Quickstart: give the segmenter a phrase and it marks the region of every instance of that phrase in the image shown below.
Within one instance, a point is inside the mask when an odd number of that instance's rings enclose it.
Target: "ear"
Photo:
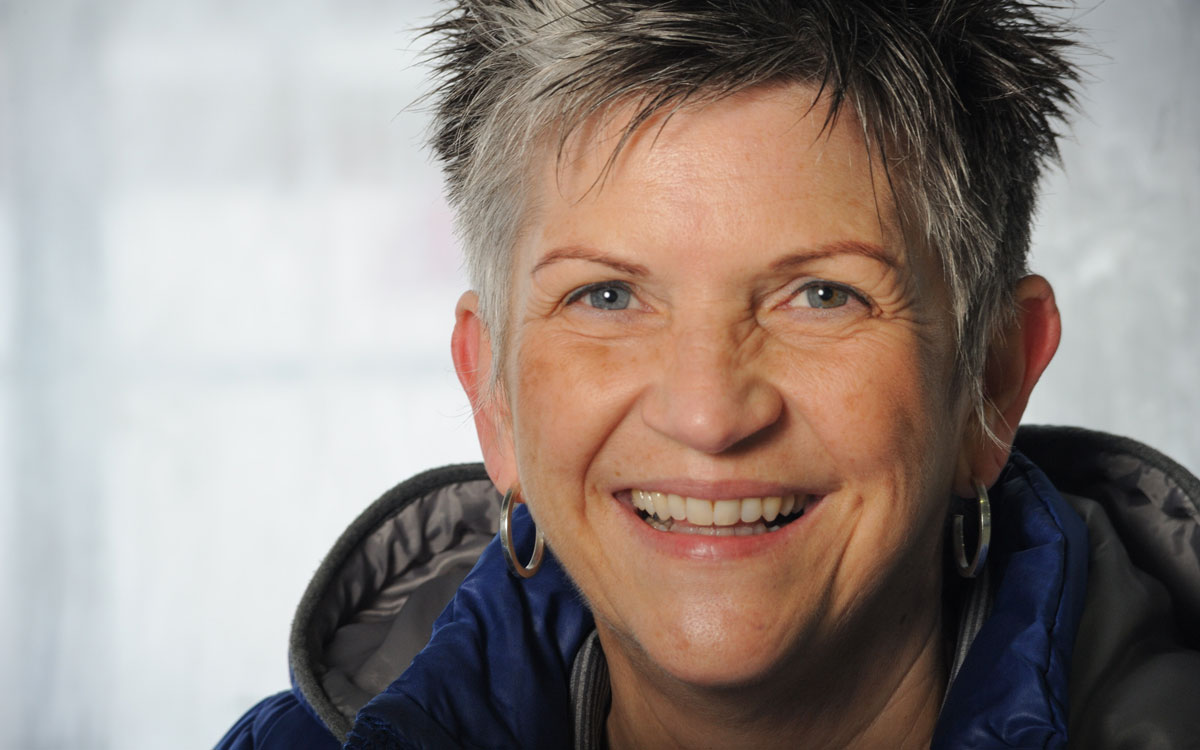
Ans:
[[[1016,430],[1034,387],[1057,350],[1061,333],[1061,322],[1053,291],[1048,281],[1040,275],[1029,275],[1018,282],[1015,292],[1017,315],[1011,325],[997,334],[990,346],[983,375],[988,425],[1000,444],[986,436],[981,428],[972,430],[971,444],[961,457],[954,490],[961,497],[974,497],[973,479],[990,486],[995,482],[1007,461]]]
[[[502,492],[513,486],[517,479],[510,418],[502,386],[489,382],[493,359],[490,336],[478,314],[479,301],[476,292],[468,291],[462,295],[456,307],[454,327],[451,342],[452,355],[457,376],[469,399],[486,469],[493,483]]]

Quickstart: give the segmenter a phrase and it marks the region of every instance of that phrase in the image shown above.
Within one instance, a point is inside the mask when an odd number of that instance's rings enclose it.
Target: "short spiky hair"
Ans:
[[[1078,71],[1066,57],[1071,29],[1052,17],[1055,7],[1015,0],[557,0],[458,0],[429,30],[437,39],[432,52],[437,79],[432,145],[444,168],[472,283],[480,295],[480,313],[503,357],[512,254],[529,194],[532,163],[549,136],[561,145],[585,120],[616,105],[632,104],[635,110],[627,134],[656,114],[690,103],[714,100],[758,85],[791,82],[812,85],[829,103],[829,123],[848,102],[860,119],[868,144],[887,170],[907,238],[938,253],[949,289],[956,323],[958,373],[982,410],[981,370],[990,336],[1012,310],[1011,290],[1025,271],[1037,182],[1046,160],[1057,157],[1055,126],[1072,103]]]

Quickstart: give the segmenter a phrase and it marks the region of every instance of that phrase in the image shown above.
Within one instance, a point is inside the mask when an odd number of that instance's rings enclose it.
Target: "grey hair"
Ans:
[[[987,432],[983,371],[989,342],[1014,315],[1013,288],[1025,273],[1039,177],[1047,161],[1057,159],[1058,127],[1074,104],[1079,71],[1067,56],[1074,30],[1061,20],[1060,6],[1014,0],[672,0],[661,2],[560,0],[459,0],[427,30],[436,40],[431,51],[436,81],[431,144],[443,167],[471,282],[480,297],[480,315],[494,342],[494,379],[508,339],[507,295],[513,254],[529,204],[533,164],[547,138],[557,138],[559,159],[566,139],[591,117],[618,105],[635,105],[624,138],[655,115],[690,103],[712,101],[764,83],[811,84],[828,103],[826,128],[848,102],[861,121],[868,145],[884,166],[906,237],[936,251],[949,289],[957,344],[955,370]]]

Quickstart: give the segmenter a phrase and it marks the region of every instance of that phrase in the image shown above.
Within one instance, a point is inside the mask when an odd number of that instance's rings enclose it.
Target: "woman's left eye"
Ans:
[[[610,282],[589,285],[577,290],[570,295],[567,300],[568,305],[584,300],[589,306],[601,310],[609,310],[616,311],[625,310],[629,308],[633,298],[631,290],[625,284]]]
[[[811,281],[802,286],[791,299],[792,306],[819,309],[834,309],[861,300],[857,293],[842,285],[824,281]]]

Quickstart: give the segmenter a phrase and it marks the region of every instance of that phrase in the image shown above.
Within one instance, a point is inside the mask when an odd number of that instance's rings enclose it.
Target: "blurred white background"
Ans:
[[[406,108],[424,87],[413,29],[437,12],[432,1],[330,0],[0,0],[0,626],[0,747],[170,749],[209,746],[257,698],[287,687],[286,642],[292,609],[324,552],[358,511],[391,484],[433,464],[477,459],[477,447],[447,354],[453,305],[464,284],[436,171],[419,144],[425,117]],[[1064,160],[1046,183],[1033,263],[1057,285],[1066,336],[1025,420],[1075,424],[1131,435],[1165,451],[1193,470],[1200,469],[1200,236],[1192,225],[1200,206],[1200,2],[1185,0],[1090,0],[1078,17],[1100,55],[1085,58],[1092,75]]]

